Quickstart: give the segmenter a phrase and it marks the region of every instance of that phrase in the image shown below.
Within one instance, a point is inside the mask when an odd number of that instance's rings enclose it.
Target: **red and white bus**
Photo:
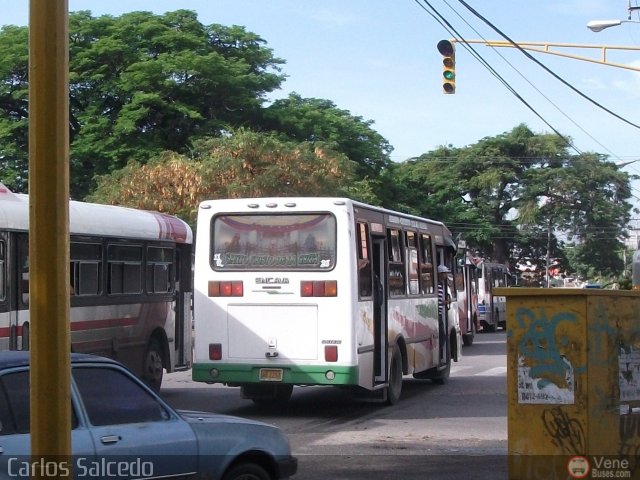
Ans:
[[[339,198],[302,197],[216,200],[202,202],[199,207],[194,274],[194,325],[195,343],[192,376],[195,381],[240,386],[244,396],[255,401],[287,401],[294,385],[330,385],[350,388],[366,398],[396,403],[402,390],[403,374],[445,383],[452,363],[461,356],[461,338],[458,320],[457,293],[450,274],[447,288],[451,302],[439,310],[436,267],[442,265],[453,271],[456,246],[448,229],[443,223]]]
[[[497,296],[493,294],[493,289],[497,287],[507,287],[511,286],[511,277],[508,265],[505,264],[482,261],[478,265],[478,309],[479,319],[484,331],[495,332],[498,327],[502,328],[506,328],[506,297],[502,296]]]
[[[482,329],[480,323],[478,312],[478,294],[479,288],[478,269],[469,251],[467,250],[465,241],[461,240],[458,243],[458,251],[456,257],[454,276],[457,295],[458,314],[463,343],[466,346],[472,346],[476,333]]]
[[[71,201],[69,205],[70,227],[70,247],[71,339],[73,351],[97,354],[117,359],[129,367],[155,389],[160,389],[164,369],[168,372],[191,366],[191,305],[192,289],[191,260],[193,237],[189,225],[175,217],[159,213],[114,206]],[[28,196],[11,192],[0,183],[0,350],[25,350],[29,348],[29,299]]]

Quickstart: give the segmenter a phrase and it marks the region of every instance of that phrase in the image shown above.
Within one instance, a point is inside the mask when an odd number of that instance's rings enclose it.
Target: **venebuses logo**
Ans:
[[[570,458],[567,464],[567,470],[571,478],[576,479],[583,479],[588,477],[594,479],[603,478],[632,479],[631,463],[629,459],[611,456],[592,456],[590,460],[583,456],[575,456]]]
[[[581,479],[586,478],[589,474],[591,468],[590,467],[589,461],[586,457],[582,456],[575,456],[570,458],[567,465],[567,470],[571,478],[577,479]]]

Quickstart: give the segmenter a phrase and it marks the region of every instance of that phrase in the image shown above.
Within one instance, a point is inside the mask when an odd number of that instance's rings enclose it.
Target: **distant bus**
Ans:
[[[70,223],[70,320],[72,351],[92,353],[117,359],[125,364],[155,389],[160,389],[164,369],[169,372],[191,366],[191,311],[192,281],[191,272],[192,232],[186,223],[169,215],[120,207],[71,201],[69,205]],[[0,350],[29,350],[29,297],[28,196],[12,193],[0,183]]]
[[[508,266],[504,264],[487,262],[483,261],[478,266],[478,316],[483,329],[489,332],[495,332],[498,327],[502,328],[506,328],[506,298],[503,296],[497,296],[493,295],[493,288],[498,287],[507,287],[511,285],[511,277]]]
[[[455,284],[458,298],[457,297],[458,314],[462,337],[463,345],[470,346],[473,344],[476,332],[481,330],[480,320],[478,314],[478,292],[479,288],[478,269],[474,263],[466,248],[466,244],[463,240],[458,243],[458,252],[456,256]]]
[[[444,383],[448,378],[452,359],[457,361],[461,353],[461,342],[454,288],[449,287],[453,302],[439,318],[436,269],[438,262],[453,268],[456,247],[445,224],[380,208],[342,198],[258,198],[204,201],[199,205],[194,274],[194,360],[192,376],[195,381],[240,386],[243,397],[259,402],[288,401],[294,385],[329,385],[347,387],[367,398],[394,403],[400,398],[404,374]]]

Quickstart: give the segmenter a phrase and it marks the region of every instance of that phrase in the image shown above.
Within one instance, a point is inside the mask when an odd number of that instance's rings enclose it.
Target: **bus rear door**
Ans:
[[[374,384],[382,384],[388,382],[388,368],[387,361],[388,339],[387,298],[385,281],[386,277],[386,240],[384,236],[380,237],[373,236],[373,255],[374,277],[373,297],[374,311],[373,319],[374,323]]]

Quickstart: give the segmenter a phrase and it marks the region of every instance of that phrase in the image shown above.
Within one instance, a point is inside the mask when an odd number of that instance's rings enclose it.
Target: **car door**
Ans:
[[[30,461],[29,456],[31,447],[30,424],[29,371],[26,367],[5,373],[0,376],[0,476],[5,475],[9,478],[30,478]],[[71,468],[73,468],[75,459],[81,458],[93,460],[94,454],[93,441],[85,425],[81,423],[77,411],[77,404],[73,404],[72,409],[72,426],[71,437],[73,456]],[[65,476],[68,466],[54,459],[38,466],[38,473],[52,478]],[[77,471],[73,473],[78,478]]]
[[[72,375],[86,414],[97,455],[95,464],[78,465],[78,471],[92,477],[107,478],[117,473],[118,478],[159,477],[191,474],[197,470],[197,443],[195,435],[190,426],[171,409],[155,394],[130,373],[114,365],[77,365],[73,367]]]

